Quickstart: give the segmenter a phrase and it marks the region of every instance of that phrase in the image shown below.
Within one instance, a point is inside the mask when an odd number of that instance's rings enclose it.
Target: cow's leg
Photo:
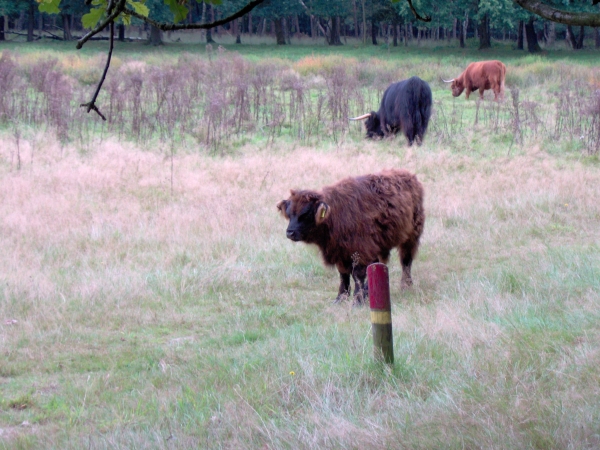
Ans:
[[[468,88],[466,88],[465,95],[465,96],[468,101],[471,92],[472,91]]]
[[[479,95],[481,100],[485,99],[484,98],[484,93],[485,89],[484,88],[480,88],[479,91]]]
[[[499,101],[499,100],[501,96],[501,91],[498,87],[498,89],[495,89],[494,92],[495,97],[494,99],[495,101]]]
[[[366,302],[368,298],[368,285],[366,282],[367,266],[359,264],[353,268],[352,274],[355,284],[354,305],[360,305]]]
[[[334,303],[338,303],[350,296],[350,274],[346,272],[340,272],[340,284],[338,294]]]
[[[415,131],[413,126],[408,126],[405,132],[405,135],[408,141],[409,146],[412,146],[415,139]]]
[[[383,134],[383,136],[384,138],[388,136],[388,124],[387,124],[384,116],[382,114],[382,117],[380,117],[380,129]]]
[[[417,253],[418,247],[418,242],[412,241],[414,240],[410,240],[402,244],[399,249],[400,256],[400,260],[402,267],[402,271],[401,288],[405,289],[413,285],[411,274],[411,268],[413,259]]]

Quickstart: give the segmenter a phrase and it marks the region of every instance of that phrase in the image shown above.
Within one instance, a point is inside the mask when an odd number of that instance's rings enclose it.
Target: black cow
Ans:
[[[365,125],[368,138],[381,137],[391,134],[396,134],[401,130],[411,146],[416,139],[418,145],[420,145],[426,132],[431,114],[432,102],[432,93],[429,85],[418,77],[414,76],[406,80],[391,84],[384,93],[378,113],[373,111],[358,117],[353,118],[349,120],[366,120]]]

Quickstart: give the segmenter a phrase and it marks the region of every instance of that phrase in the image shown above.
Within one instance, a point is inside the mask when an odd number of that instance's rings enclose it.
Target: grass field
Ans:
[[[100,130],[64,142],[49,128],[4,119],[0,138],[0,449],[62,448],[423,448],[599,448],[600,438],[600,159],[574,136],[554,135],[557,97],[553,94],[569,76],[595,84],[598,71],[592,52],[573,55],[564,51],[533,58],[500,47],[484,56],[506,58],[512,86],[520,89],[522,101],[537,102],[541,131],[524,135],[522,146],[513,139],[510,125],[493,130],[493,104],[485,100],[481,112],[490,116],[475,125],[476,101],[452,98],[441,82],[431,79],[437,111],[423,147],[406,148],[403,138],[373,142],[365,141],[359,128],[306,145],[287,135],[264,137],[259,129],[216,153],[183,138],[174,145],[166,138],[139,143]],[[285,239],[286,225],[274,206],[294,188],[318,188],[342,178],[402,166],[416,173],[426,189],[426,224],[419,255],[413,265],[414,288],[400,291],[401,266],[394,254],[390,262],[395,365],[382,366],[374,362],[368,308],[332,304],[338,285],[338,273],[323,267],[315,248]],[[449,71],[481,56],[477,51],[447,48],[391,49],[389,61],[383,49],[343,48],[341,56],[315,57],[329,48],[277,49],[257,45],[239,50],[251,60],[278,57],[291,67],[299,61],[353,65],[370,58],[433,75],[432,62]],[[139,46],[131,57],[150,65],[195,50],[180,44],[156,50]],[[22,63],[50,52],[62,62],[72,51],[60,45],[30,47],[14,44],[10,49]],[[443,129],[440,108],[447,112],[447,128],[458,130],[452,138]],[[85,60],[105,47],[93,43],[81,57]],[[511,95],[507,91],[506,112],[510,116]],[[123,52],[117,56],[126,64],[131,56]],[[203,45],[196,57],[205,58]]]

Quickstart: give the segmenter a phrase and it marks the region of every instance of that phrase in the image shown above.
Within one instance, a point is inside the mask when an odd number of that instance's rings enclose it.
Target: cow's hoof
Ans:
[[[361,307],[365,305],[365,302],[362,301],[356,298],[355,298],[352,304],[353,309],[354,308],[358,308]]]
[[[338,304],[348,300],[349,296],[347,293],[343,293],[345,294],[339,294],[335,300],[334,299],[333,304]]]
[[[367,304],[368,300],[368,292],[363,291],[359,294],[354,296],[353,305],[351,306],[355,307],[359,307],[364,305]]]
[[[411,288],[413,284],[412,279],[405,279],[407,280],[402,280],[401,285],[401,289],[403,290]]]

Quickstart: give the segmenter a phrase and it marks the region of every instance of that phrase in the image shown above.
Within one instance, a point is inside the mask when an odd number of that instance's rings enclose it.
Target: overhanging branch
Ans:
[[[86,108],[88,113],[93,110],[106,122],[106,117],[101,113],[96,104],[97,97],[104,82],[109,68],[114,47],[114,21],[111,20],[109,30],[110,34],[110,38],[109,51],[107,59],[103,73],[92,99],[90,102],[79,105]]]
[[[573,12],[557,9],[539,0],[514,0],[516,4],[517,4],[528,11],[550,21],[575,26],[583,26],[600,27],[600,13],[580,12]],[[597,4],[599,2],[594,0],[593,4]]]
[[[425,16],[423,17],[419,15],[419,14],[414,7],[412,3],[412,0],[407,0],[408,3],[412,13],[413,13],[416,19],[423,22],[431,22],[432,19],[431,16]]]
[[[179,25],[173,24],[160,23],[139,14],[125,6],[127,0],[109,0],[107,7],[107,16],[93,29],[79,40],[75,48],[80,49],[87,41],[110,25],[110,39],[109,51],[105,67],[101,78],[91,101],[80,105],[86,108],[88,113],[93,110],[105,121],[106,118],[100,111],[96,105],[96,101],[109,69],[114,45],[114,20],[121,14],[126,14],[140,19],[164,31],[168,31],[188,29],[207,29],[216,27],[225,24],[242,16],[249,12],[258,5],[266,0],[253,0],[244,7],[235,13],[223,19],[206,24],[183,24]],[[86,0],[87,5],[91,0]]]
[[[108,14],[105,20],[101,21],[97,26],[79,40],[76,46],[77,49],[81,49],[84,44],[92,37],[100,32],[105,29],[107,25],[111,23],[116,19],[118,15],[122,13],[126,3],[126,0],[119,0],[114,6],[112,1],[113,0],[109,1],[107,10]]]
[[[244,15],[249,12],[257,6],[266,0],[253,0],[246,5],[246,6],[230,16],[210,23],[202,24],[177,24],[158,22],[140,14],[130,8],[124,7],[123,12],[139,19],[163,31],[172,31],[188,29],[208,29],[223,25],[236,19]]]

